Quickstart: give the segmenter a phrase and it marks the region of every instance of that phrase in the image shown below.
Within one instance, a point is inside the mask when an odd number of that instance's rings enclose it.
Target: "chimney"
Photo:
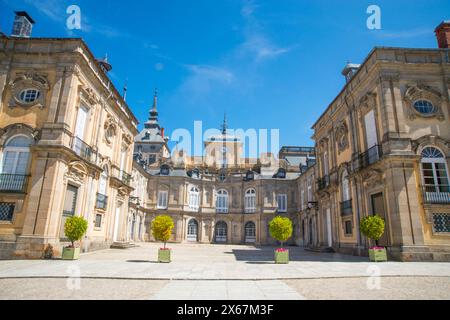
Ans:
[[[161,128],[161,137],[164,138],[165,130],[164,128]]]
[[[35,24],[34,20],[30,17],[26,11],[15,11],[16,16],[13,25],[12,33],[11,36],[16,37],[24,37],[28,38],[31,36],[33,24]]]
[[[443,21],[435,30],[436,35],[438,43],[438,47],[442,49],[449,49],[450,47],[450,22],[448,19],[447,21]]]
[[[351,63],[349,61],[343,70],[341,74],[345,76],[347,84],[349,82],[359,69],[360,68],[360,64],[353,64]]]

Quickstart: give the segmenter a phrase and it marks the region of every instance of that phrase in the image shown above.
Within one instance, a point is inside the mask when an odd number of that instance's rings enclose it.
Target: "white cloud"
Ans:
[[[158,71],[162,71],[164,68],[164,64],[159,62],[160,63],[156,63],[154,66],[155,70]]]
[[[195,77],[210,81],[218,81],[224,83],[230,83],[233,81],[234,77],[233,73],[227,69],[208,65],[184,65],[188,70],[192,72],[192,76]]]

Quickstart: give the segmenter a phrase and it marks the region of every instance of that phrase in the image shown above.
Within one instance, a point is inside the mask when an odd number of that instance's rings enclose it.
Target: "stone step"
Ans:
[[[326,253],[333,253],[335,252],[333,248],[329,247],[305,247],[304,250],[307,251],[311,252]]]
[[[137,247],[139,246],[135,244],[130,242],[115,242],[109,247],[112,249],[125,249]]]

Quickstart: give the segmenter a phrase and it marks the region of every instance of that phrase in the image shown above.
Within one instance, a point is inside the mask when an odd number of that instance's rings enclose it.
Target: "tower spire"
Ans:
[[[145,127],[150,128],[155,127],[159,128],[158,117],[157,104],[157,100],[158,92],[156,88],[155,87],[153,102],[153,104],[150,110],[149,115],[149,120],[145,123]]]

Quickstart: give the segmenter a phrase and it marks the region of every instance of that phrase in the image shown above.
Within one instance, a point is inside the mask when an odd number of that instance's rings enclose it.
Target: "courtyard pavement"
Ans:
[[[297,247],[290,247],[290,264],[277,266],[273,262],[273,247],[263,247],[228,245],[171,244],[172,264],[161,264],[156,261],[159,244],[146,243],[131,249],[110,249],[81,255],[79,261],[47,260],[18,260],[0,261],[0,299],[120,299],[231,300],[265,300],[340,299],[450,299],[450,263],[422,262],[392,262],[373,264],[367,258],[329,253],[312,253]]]

